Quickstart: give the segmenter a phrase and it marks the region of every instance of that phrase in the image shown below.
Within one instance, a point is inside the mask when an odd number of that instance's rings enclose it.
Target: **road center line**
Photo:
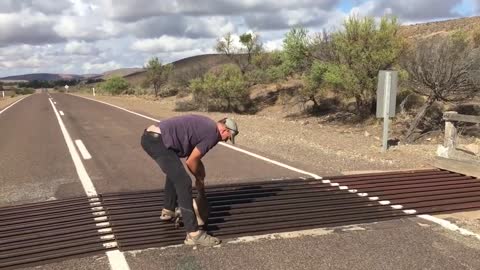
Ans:
[[[81,140],[75,140],[75,142],[84,160],[87,160],[92,158],[87,149]]]
[[[75,147],[70,135],[63,122],[51,98],[49,100],[56,116],[69,151],[73,161],[79,178],[81,182],[87,196],[96,196],[97,194],[96,190],[85,168]],[[130,270],[129,266],[123,253],[117,250],[114,252],[105,252],[109,260],[111,270]]]
[[[61,116],[65,116],[64,115],[63,111],[59,111],[59,113]]]
[[[480,241],[480,237],[476,234],[465,229],[461,228],[456,225],[452,225],[452,223],[446,220],[441,219],[430,215],[417,215],[417,217],[428,220],[441,226],[446,229],[462,233],[464,235],[475,235]],[[229,145],[222,143],[222,145],[226,146],[234,150],[242,152],[269,162],[276,165],[295,171],[299,172],[303,172],[307,175],[309,175],[317,179],[322,179],[322,177],[312,173],[306,172],[302,170],[295,168],[285,164],[278,162],[272,160],[239,148],[234,146]],[[154,121],[160,121],[160,120],[140,114],[118,106],[105,102],[85,97],[74,95],[74,96],[97,102],[128,112],[147,119]],[[407,214],[414,214],[416,211],[413,209],[406,210],[402,210]],[[352,193],[357,193],[357,195],[361,196],[357,189]],[[394,207],[400,208],[400,206],[396,206]]]

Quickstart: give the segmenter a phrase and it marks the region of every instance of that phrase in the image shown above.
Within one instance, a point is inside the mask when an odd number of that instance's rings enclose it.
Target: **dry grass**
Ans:
[[[400,35],[409,38],[423,37],[439,33],[447,33],[455,31],[460,30],[470,33],[480,29],[477,25],[480,25],[480,15],[475,17],[471,17],[463,18],[441,21],[434,22],[422,23],[411,25],[402,26],[400,30]]]
[[[0,110],[2,110],[11,104],[25,96],[17,96],[13,97],[5,96],[5,98],[2,98],[0,93]]]

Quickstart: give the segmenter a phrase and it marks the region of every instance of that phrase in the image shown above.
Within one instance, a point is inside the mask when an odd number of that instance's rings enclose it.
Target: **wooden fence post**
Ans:
[[[444,146],[447,150],[449,154],[450,153],[455,150],[455,149],[457,145],[457,137],[458,135],[457,130],[455,125],[455,121],[450,120],[449,118],[445,116],[458,114],[459,113],[453,111],[449,111],[444,113],[445,124],[445,129]]]

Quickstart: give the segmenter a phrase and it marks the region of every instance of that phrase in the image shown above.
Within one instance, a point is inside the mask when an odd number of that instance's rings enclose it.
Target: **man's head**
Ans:
[[[235,136],[239,134],[238,128],[236,123],[233,119],[229,118],[224,118],[220,120],[219,120],[217,124],[218,129],[221,137],[221,140],[225,142],[226,142],[229,138],[233,145],[235,142]]]

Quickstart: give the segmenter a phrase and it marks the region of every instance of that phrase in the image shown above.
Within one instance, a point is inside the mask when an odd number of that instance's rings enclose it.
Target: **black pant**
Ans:
[[[197,220],[193,209],[192,194],[192,181],[179,158],[174,151],[166,148],[163,142],[160,134],[144,131],[141,140],[141,144],[143,148],[157,163],[166,176],[165,191],[164,204],[164,208],[174,211],[178,201],[182,216],[184,225],[187,232],[193,232],[198,230]]]

